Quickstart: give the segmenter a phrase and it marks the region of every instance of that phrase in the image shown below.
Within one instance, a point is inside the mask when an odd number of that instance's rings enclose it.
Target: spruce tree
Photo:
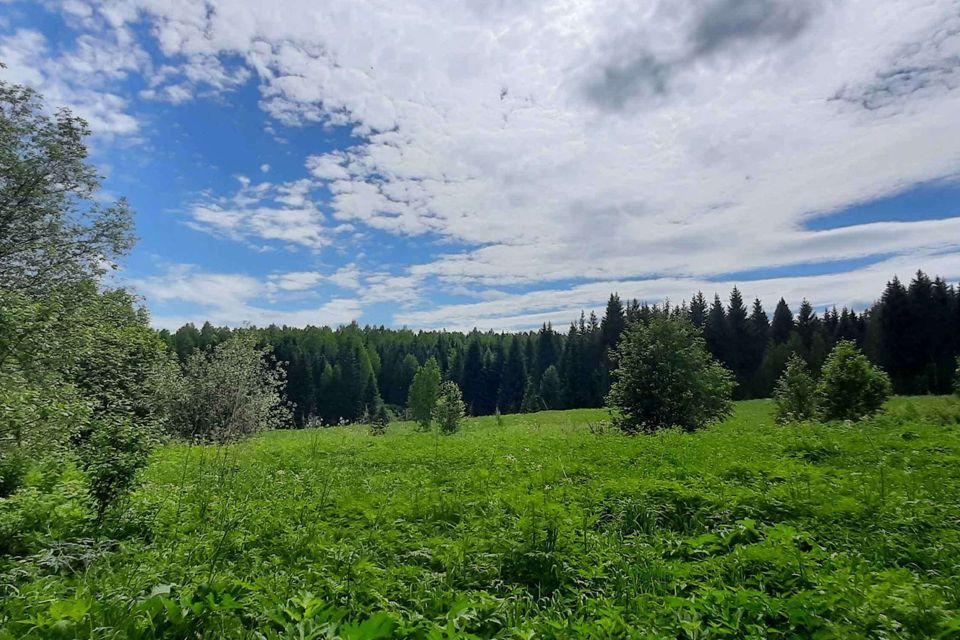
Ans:
[[[555,410],[564,408],[563,390],[560,376],[556,367],[552,365],[543,372],[539,386],[539,394],[542,404],[548,409]]]
[[[749,390],[749,381],[753,372],[750,351],[751,346],[747,310],[743,302],[742,296],[738,288],[734,287],[731,293],[726,318],[728,341],[726,347],[728,360],[727,364],[734,374],[737,381],[737,387],[734,392],[737,399],[747,397]]]
[[[707,312],[707,303],[702,291],[698,291],[692,299],[689,308],[689,317],[693,325],[698,328],[702,328],[706,322]]]
[[[715,294],[714,300],[705,323],[704,334],[707,346],[712,356],[725,365],[729,366],[729,349],[730,341],[725,310],[719,296]]]
[[[609,298],[600,326],[603,348],[607,350],[615,348],[626,325],[624,310],[618,295],[614,293]]]
[[[517,413],[520,409],[523,400],[527,379],[525,364],[523,360],[520,341],[514,338],[511,342],[507,358],[502,370],[498,402],[499,407],[502,413]]]
[[[525,387],[523,398],[520,409],[521,413],[532,413],[537,412],[543,409],[542,403],[537,390],[537,386],[531,378],[527,380]]]
[[[463,400],[470,414],[479,415],[485,407],[483,399],[485,378],[484,377],[484,368],[483,353],[478,335],[474,335],[470,342],[465,359],[460,384],[463,394]]]
[[[789,307],[783,298],[780,298],[774,312],[770,330],[771,338],[774,344],[783,344],[789,341],[791,334],[794,329],[794,317]]]

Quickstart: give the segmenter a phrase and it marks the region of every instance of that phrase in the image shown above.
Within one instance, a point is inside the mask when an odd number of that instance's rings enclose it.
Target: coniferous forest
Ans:
[[[781,298],[770,314],[757,299],[747,304],[736,287],[724,301],[716,294],[711,302],[700,292],[678,305],[625,301],[612,293],[601,318],[583,314],[563,332],[544,324],[538,331],[518,333],[423,331],[352,325],[340,327],[269,327],[258,330],[261,338],[287,366],[287,398],[294,406],[295,423],[301,427],[315,417],[325,424],[359,420],[380,399],[398,412],[407,405],[408,390],[419,367],[434,357],[444,377],[460,385],[470,415],[483,415],[547,409],[603,407],[615,366],[610,355],[627,326],[659,316],[687,316],[703,333],[709,352],[736,376],[735,399],[769,398],[791,354],[799,354],[816,374],[834,345],[841,340],[852,341],[889,374],[896,394],[942,394],[951,392],[956,357],[960,352],[960,293],[956,286],[918,271],[907,285],[894,276],[875,304],[863,311],[829,308],[819,313],[805,300],[794,310]],[[196,348],[207,349],[225,340],[232,330],[204,324],[199,330],[191,323],[162,335],[183,360]]]

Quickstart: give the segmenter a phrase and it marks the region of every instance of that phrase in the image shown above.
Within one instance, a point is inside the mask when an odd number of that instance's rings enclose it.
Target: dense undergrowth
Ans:
[[[83,484],[73,470],[53,467],[30,471],[26,488],[0,504],[0,598],[0,638],[172,638],[205,637],[319,638],[534,638],[960,638],[960,402],[952,398],[896,398],[882,414],[866,422],[777,426],[768,400],[738,403],[732,419],[700,432],[627,437],[606,428],[604,411],[584,410],[469,419],[460,433],[444,438],[395,423],[382,438],[359,427],[270,432],[244,443],[218,447],[168,446],[154,455],[141,488],[97,525]]]

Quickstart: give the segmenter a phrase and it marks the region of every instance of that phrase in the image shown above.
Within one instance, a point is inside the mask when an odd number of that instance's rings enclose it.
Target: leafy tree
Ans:
[[[85,140],[89,134],[87,123],[64,108],[49,115],[37,93],[26,87],[0,82],[0,281],[5,289],[36,295],[60,286],[99,278],[109,264],[126,254],[133,245],[133,218],[125,201],[121,200],[112,206],[103,207],[96,198],[101,181],[92,165],[88,164]]]
[[[830,420],[858,420],[877,412],[891,393],[891,384],[888,375],[873,365],[859,350],[854,343],[841,340],[834,348],[827,358],[823,368],[821,380],[818,386],[818,402],[823,418]]]
[[[183,377],[167,378],[162,397],[166,405],[172,430],[180,437],[190,440],[221,443],[239,440],[266,429],[281,427],[290,419],[290,412],[282,397],[285,380],[285,370],[273,359],[270,348],[258,347],[255,334],[243,331],[209,352],[198,351],[191,355],[184,368]]]
[[[537,386],[531,378],[527,382],[525,386],[524,394],[520,409],[521,413],[533,413],[539,411],[543,408],[541,402],[539,395],[537,391]]]
[[[465,407],[459,387],[451,381],[446,381],[441,384],[439,396],[434,411],[434,417],[442,434],[452,434],[459,430],[461,422],[465,414]]]
[[[441,375],[438,364],[435,358],[431,357],[416,373],[411,384],[408,399],[413,418],[421,430],[428,431],[431,425],[433,411],[436,404],[440,388]]]
[[[792,354],[787,362],[786,369],[778,381],[774,393],[774,397],[776,408],[776,418],[779,423],[810,420],[816,417],[817,387],[816,382],[810,374],[805,361],[796,354]]]
[[[676,318],[653,318],[648,325],[638,324],[631,327],[625,334],[616,352],[617,368],[614,373],[615,380],[608,396],[608,404],[620,412],[615,422],[627,434],[675,426],[691,431],[727,416],[731,410],[731,396],[734,384],[730,372],[712,359],[699,332],[688,320]]]
[[[539,396],[544,406],[548,409],[559,409],[563,407],[563,392],[562,383],[556,367],[552,365],[543,372],[539,386]]]
[[[127,416],[105,416],[89,424],[82,432],[77,449],[80,465],[89,478],[90,492],[97,504],[97,519],[102,520],[109,506],[128,491],[133,485],[137,472],[146,465],[149,454],[156,442]]]

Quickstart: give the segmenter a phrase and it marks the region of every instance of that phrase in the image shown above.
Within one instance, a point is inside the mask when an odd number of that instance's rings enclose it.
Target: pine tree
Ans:
[[[794,329],[794,317],[789,307],[783,298],[780,298],[774,312],[770,330],[772,341],[776,344],[783,344],[789,341],[791,334]]]
[[[600,326],[603,348],[607,350],[615,348],[626,325],[624,310],[618,295],[614,293],[609,298]]]
[[[694,296],[691,301],[689,309],[689,317],[693,325],[698,328],[703,328],[706,321],[707,313],[707,305],[703,292],[699,291]]]
[[[759,385],[758,374],[766,353],[769,340],[770,322],[759,298],[754,301],[748,323],[748,338],[746,370],[750,379],[749,392],[749,397],[761,397],[765,395]]]
[[[743,302],[742,296],[738,288],[734,287],[731,293],[726,317],[727,331],[727,343],[726,348],[728,360],[727,364],[736,377],[737,385],[734,393],[736,398],[746,398],[750,392],[748,384],[753,372],[751,365],[750,338],[747,310]]]
[[[523,360],[520,342],[516,337],[511,343],[506,361],[503,366],[499,393],[498,406],[503,413],[515,413],[519,411],[523,400],[527,378],[525,364]]]
[[[537,390],[537,385],[535,385],[532,379],[528,379],[525,388],[523,398],[520,409],[521,413],[532,413],[537,412],[543,409],[542,403]]]
[[[473,415],[479,415],[484,408],[483,393],[484,382],[485,384],[483,354],[479,338],[475,334],[470,342],[464,362],[462,375],[460,381],[460,387],[463,392],[463,400],[469,413]]]
[[[723,304],[717,294],[711,307],[704,328],[704,335],[708,349],[714,358],[729,368],[729,336],[726,315]]]
[[[564,408],[563,391],[561,380],[557,368],[551,364],[544,372],[541,378],[539,386],[539,394],[541,401],[546,408],[551,410],[555,410]]]

